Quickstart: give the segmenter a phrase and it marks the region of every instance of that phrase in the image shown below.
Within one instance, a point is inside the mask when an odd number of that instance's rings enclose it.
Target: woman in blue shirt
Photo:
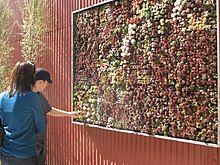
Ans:
[[[44,117],[41,105],[40,100],[37,94],[31,90],[34,83],[35,65],[29,62],[18,62],[12,71],[12,74],[10,80],[9,90],[0,94],[0,116],[1,120],[5,133],[2,146],[0,148],[1,157],[1,161],[2,165],[38,165],[38,160],[36,154],[36,150],[35,135],[45,132],[45,124]]]

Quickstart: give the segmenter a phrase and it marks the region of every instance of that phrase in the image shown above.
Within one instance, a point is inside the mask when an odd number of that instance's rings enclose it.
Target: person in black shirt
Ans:
[[[40,99],[45,119],[45,123],[47,124],[47,115],[53,116],[56,117],[66,117],[66,116],[74,118],[78,118],[81,113],[77,112],[69,112],[52,107],[48,102],[48,101],[43,94],[44,89],[48,86],[48,83],[52,83],[52,81],[50,75],[50,74],[46,69],[42,68],[37,68],[35,74],[35,83],[32,89],[33,92],[37,92]],[[42,134],[39,134],[36,138],[37,153],[39,160],[39,165],[45,165],[46,157],[46,133]]]

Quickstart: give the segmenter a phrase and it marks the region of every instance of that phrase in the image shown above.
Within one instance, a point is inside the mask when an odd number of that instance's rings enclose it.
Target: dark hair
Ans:
[[[33,86],[35,82],[34,78],[35,70],[35,66],[33,63],[29,62],[17,62],[14,67],[12,71],[12,72],[10,79],[9,90],[9,95],[12,96],[14,95],[17,90],[20,93],[18,94],[24,95],[27,91],[31,91],[32,87]]]

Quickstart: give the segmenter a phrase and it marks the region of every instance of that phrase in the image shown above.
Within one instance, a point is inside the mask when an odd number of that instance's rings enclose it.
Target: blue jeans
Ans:
[[[1,156],[1,164],[4,165],[38,165],[38,161],[37,156],[33,156],[28,158],[19,158],[8,156],[6,156],[2,154],[0,154]]]

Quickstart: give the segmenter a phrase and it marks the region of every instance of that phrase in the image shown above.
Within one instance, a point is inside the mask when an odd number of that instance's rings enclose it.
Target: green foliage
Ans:
[[[22,18],[21,33],[22,38],[21,43],[21,49],[22,57],[27,61],[37,62],[37,61],[41,54],[46,48],[45,44],[41,41],[43,36],[47,30],[47,21],[46,23],[47,18],[45,13],[47,13],[46,9],[47,5],[47,0],[25,0],[21,9]],[[0,93],[6,88],[10,73],[11,69],[10,62],[10,54],[13,49],[9,42],[9,38],[13,28],[14,22],[11,23],[10,19],[12,12],[8,5],[9,1],[0,0]]]
[[[21,49],[24,60],[28,60],[36,63],[41,54],[46,48],[46,47],[42,39],[43,36],[47,30],[47,18],[45,14],[46,13],[47,13],[46,9],[47,5],[47,0],[24,0],[24,4],[21,11],[22,13],[22,32]]]
[[[8,4],[4,1],[6,0],[0,0],[0,92],[2,92],[6,87],[10,70],[11,69],[9,63],[10,53],[12,50],[9,43],[9,37],[11,33],[12,25],[9,20],[11,15],[11,11],[8,6]]]

